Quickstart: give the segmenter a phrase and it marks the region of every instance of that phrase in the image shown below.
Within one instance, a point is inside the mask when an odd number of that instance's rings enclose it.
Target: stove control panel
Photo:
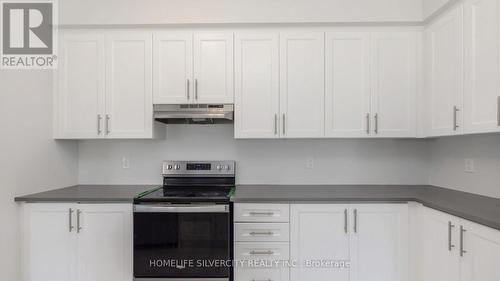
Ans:
[[[235,161],[164,161],[162,171],[163,175],[175,175],[180,176],[184,175],[193,176],[197,175],[204,176],[210,175],[215,176],[234,176],[235,172]]]

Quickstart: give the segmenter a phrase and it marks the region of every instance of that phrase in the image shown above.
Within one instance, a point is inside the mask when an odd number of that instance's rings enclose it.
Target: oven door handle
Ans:
[[[183,205],[167,206],[161,205],[163,206],[139,205],[134,205],[134,212],[137,213],[229,213],[229,205]]]

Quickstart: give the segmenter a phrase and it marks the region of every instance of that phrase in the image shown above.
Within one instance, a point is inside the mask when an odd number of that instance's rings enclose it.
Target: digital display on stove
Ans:
[[[186,169],[189,170],[211,170],[211,164],[203,163],[187,163],[186,165]]]

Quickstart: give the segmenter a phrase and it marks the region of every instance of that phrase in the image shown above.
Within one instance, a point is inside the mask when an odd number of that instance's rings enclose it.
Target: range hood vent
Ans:
[[[232,123],[234,116],[234,108],[233,104],[167,104],[156,104],[154,107],[154,116],[155,120],[166,124],[209,124]]]

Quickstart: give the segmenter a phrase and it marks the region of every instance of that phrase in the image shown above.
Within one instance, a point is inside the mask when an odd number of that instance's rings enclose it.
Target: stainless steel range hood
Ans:
[[[154,116],[155,120],[166,124],[205,124],[228,123],[232,122],[234,115],[234,108],[233,104],[167,104],[156,104],[154,107]]]

